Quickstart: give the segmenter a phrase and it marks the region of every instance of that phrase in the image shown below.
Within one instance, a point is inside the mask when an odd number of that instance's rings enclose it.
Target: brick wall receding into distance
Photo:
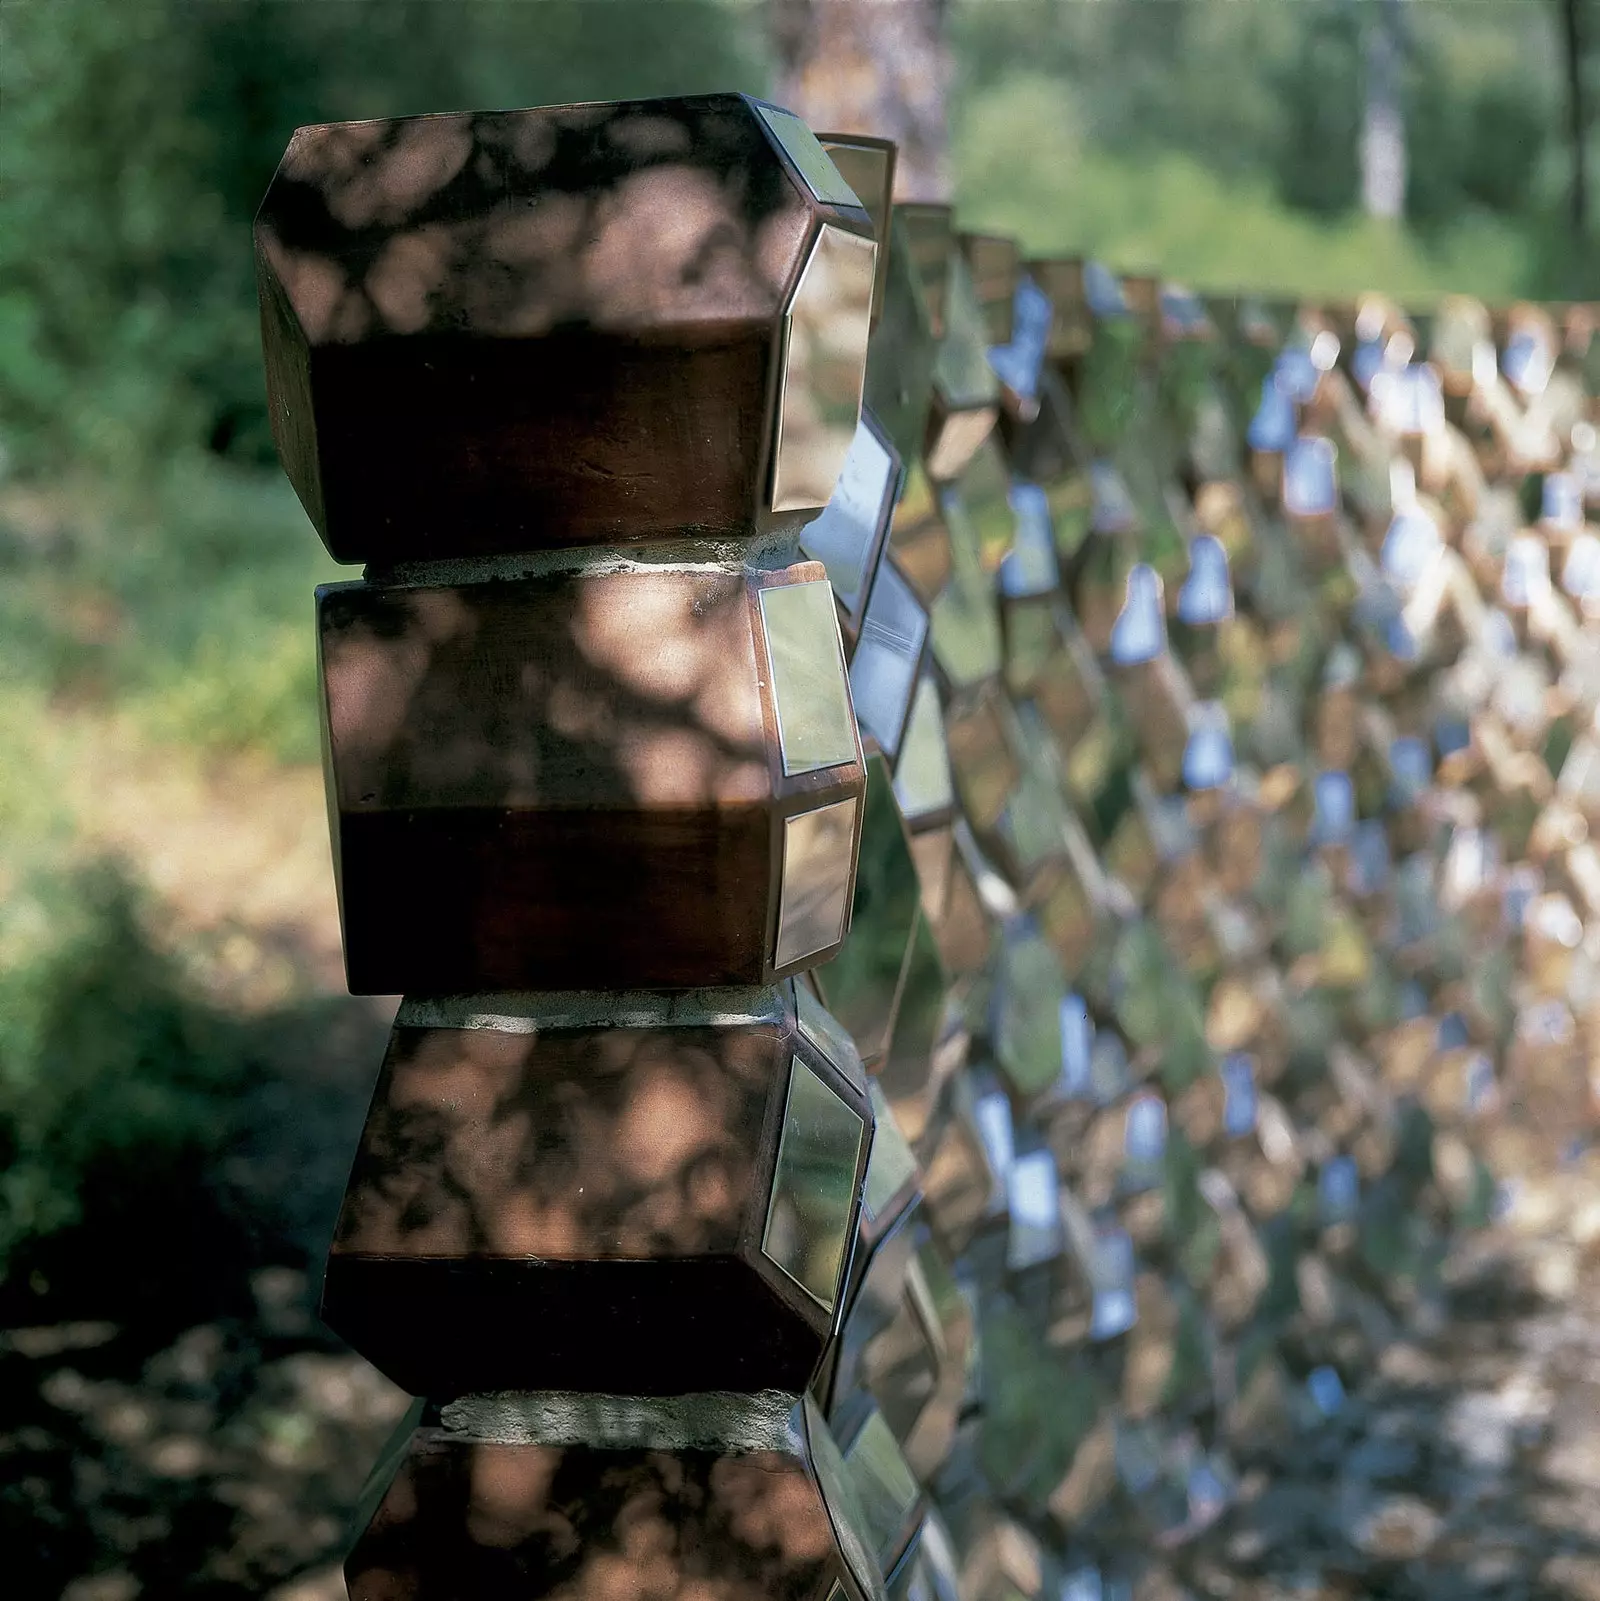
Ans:
[[[1455,1248],[1549,1206],[1551,1180],[1588,1164],[1600,1025],[1600,629],[1600,320],[1591,307],[1318,305],[1197,294],[1077,259],[1034,260],[931,203],[891,206],[893,150],[734,96],[341,126],[299,132],[257,222],[273,420],[289,475],[330,550],[368,570],[319,596],[329,780],[348,974],[358,992],[406,991],[344,1201],[322,1303],[327,1322],[424,1404],[378,1477],[347,1572],[354,1600],[580,1589],[854,1601],[1153,1601],[1294,1442],[1326,1425],[1445,1304]],[[1420,1514],[1366,1520],[1402,1559]]]

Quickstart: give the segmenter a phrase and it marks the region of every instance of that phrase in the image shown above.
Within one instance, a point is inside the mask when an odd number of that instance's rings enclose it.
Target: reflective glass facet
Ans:
[[[1544,329],[1536,324],[1525,324],[1508,339],[1501,361],[1502,371],[1512,384],[1525,395],[1532,396],[1543,392],[1553,371],[1554,355]]]
[[[835,1306],[847,1251],[857,1169],[866,1127],[861,1118],[799,1055],[791,1058],[789,1086],[762,1246],[765,1255],[830,1313]]]
[[[999,414],[995,406],[962,409],[949,414],[942,421],[935,436],[927,446],[924,459],[929,476],[941,483],[957,478],[988,437]]]
[[[996,1059],[1009,1080],[1023,1096],[1046,1091],[1061,1075],[1061,1007],[1067,993],[1067,983],[1060,958],[1047,940],[1023,926],[1007,932],[1002,948],[993,1003]]]
[[[1129,533],[1139,526],[1139,512],[1125,478],[1114,462],[1100,460],[1090,464],[1091,501],[1090,531],[1102,534]]]
[[[883,757],[874,755],[868,762],[860,849],[849,934],[837,955],[814,975],[829,1008],[858,1043],[864,1056],[871,1062],[888,1047],[902,974],[921,905],[918,877]]]
[[[879,246],[877,276],[874,290],[873,321],[876,326],[883,303],[890,252],[888,234],[895,148],[892,143],[861,136],[829,136],[818,139],[824,150],[845,182],[867,211]]]
[[[1402,806],[1414,804],[1426,790],[1432,778],[1431,758],[1425,740],[1411,736],[1403,736],[1392,741],[1389,752],[1391,775],[1391,804]]]
[[[1274,366],[1274,375],[1280,388],[1297,404],[1307,404],[1314,398],[1323,369],[1312,358],[1311,351],[1303,343],[1289,344],[1279,355]]]
[[[944,490],[940,500],[947,504],[958,499],[968,519],[964,533],[952,528],[952,538],[971,538],[979,565],[986,575],[993,575],[1014,539],[1014,514],[1011,496],[1013,480],[998,439],[991,438],[984,443],[970,461],[958,484]]]
[[[1019,270],[1019,252],[1016,240],[1003,236],[964,232],[959,237],[959,247],[973,280],[974,288],[982,314],[986,346],[995,347],[1005,344],[1012,336],[1014,299]]]
[[[1478,344],[1492,337],[1492,324],[1488,311],[1482,303],[1467,296],[1451,295],[1441,299],[1434,315],[1429,346],[1430,359],[1446,373],[1464,377],[1471,376],[1475,351]]]
[[[1193,791],[1213,789],[1226,785],[1234,774],[1234,752],[1226,709],[1221,702],[1200,702],[1191,709],[1189,734],[1182,761],[1182,774],[1185,784]]]
[[[1014,1130],[1010,1103],[1003,1091],[996,1089],[975,1097],[972,1107],[973,1120],[991,1170],[1001,1178],[1008,1172],[1014,1157]]]
[[[882,1570],[866,1542],[867,1515],[857,1493],[855,1480],[845,1463],[837,1443],[816,1404],[808,1395],[802,1402],[806,1438],[810,1448],[811,1463],[827,1505],[839,1547],[862,1595],[869,1601],[885,1601]],[[830,1596],[828,1601],[842,1601],[842,1597]]]
[[[1562,586],[1568,594],[1585,601],[1600,600],[1600,538],[1584,532],[1571,541],[1562,571]]]
[[[1093,1094],[1092,1055],[1094,1028],[1084,997],[1073,992],[1060,1001],[1061,1072],[1058,1081],[1059,1092],[1068,1099],[1086,1099]]]
[[[898,753],[929,623],[928,616],[916,594],[890,561],[880,564],[860,630],[858,643],[850,668],[850,683],[860,727],[876,739],[880,747],[892,756]]]
[[[945,291],[945,330],[934,361],[934,385],[946,407],[953,412],[995,407],[999,398],[999,382],[988,362],[982,312],[968,268],[959,254],[952,253],[948,264]],[[957,474],[965,464],[964,460],[954,466]],[[986,426],[973,447],[988,433]]]
[[[873,241],[824,223],[803,270],[788,311],[782,383],[773,466],[772,510],[780,512],[824,507],[830,499],[850,451],[859,418],[869,336],[876,247]]]
[[[1414,364],[1395,370],[1379,370],[1371,379],[1370,392],[1373,409],[1380,421],[1394,433],[1406,436],[1433,435],[1443,427],[1445,418],[1442,389],[1438,375],[1430,365]]]
[[[1130,309],[1120,281],[1104,263],[1092,259],[1085,263],[1083,271],[1083,284],[1085,297],[1092,312],[1099,318],[1125,316]]]
[[[1307,1379],[1307,1390],[1319,1412],[1325,1417],[1331,1417],[1341,1409],[1345,1398],[1344,1387],[1336,1370],[1330,1366],[1324,1365],[1313,1369]]]
[[[1224,1132],[1231,1137],[1239,1137],[1254,1131],[1257,1120],[1257,1094],[1251,1057],[1234,1052],[1223,1059],[1219,1069],[1225,1089],[1223,1121]]]
[[[892,510],[898,470],[895,456],[880,437],[864,412],[834,491],[822,514],[807,526],[800,541],[802,553],[825,564],[830,581],[843,607],[854,615],[870,576],[870,563]]]
[[[784,773],[791,776],[854,761],[857,741],[831,586],[823,580],[762,588],[759,594]]]
[[[1494,1064],[1485,1052],[1474,1052],[1462,1074],[1463,1088],[1463,1109],[1471,1115],[1494,1107],[1497,1094],[1497,1085]]]
[[[1341,770],[1330,770],[1317,775],[1313,783],[1314,816],[1311,833],[1312,843],[1319,844],[1341,843],[1349,838],[1355,822],[1355,798],[1354,787],[1348,774]]]
[[[1337,508],[1337,486],[1335,472],[1335,451],[1332,441],[1318,436],[1302,436],[1294,441],[1284,456],[1282,498],[1283,508],[1288,514],[1308,517],[1329,515]]]
[[[1021,399],[1032,400],[1036,393],[1053,321],[1053,307],[1048,297],[1030,275],[1022,274],[1014,294],[1012,335],[1009,343],[989,349],[990,364],[1007,388]]]
[[[917,1481],[881,1412],[874,1408],[843,1455],[866,1519],[864,1533],[884,1571],[892,1567],[907,1544],[907,1532],[921,1495]]]
[[[1381,551],[1380,560],[1385,572],[1403,593],[1409,593],[1427,574],[1442,552],[1443,544],[1435,521],[1420,508],[1412,507],[1397,513],[1391,521]]]
[[[874,1135],[864,1187],[863,1208],[869,1220],[875,1222],[883,1217],[886,1209],[917,1173],[916,1159],[890,1108],[881,1086],[875,1078],[869,1081],[869,1094],[874,1114]]]
[[[914,202],[895,205],[893,214],[903,224],[908,244],[908,259],[914,264],[916,276],[926,307],[931,331],[936,340],[944,337],[946,293],[953,242],[953,215],[950,206],[931,203]]]
[[[1010,1227],[1007,1244],[1007,1267],[1016,1272],[1049,1261],[1062,1251],[1063,1228],[1060,1210],[1059,1181],[1054,1158],[1048,1149],[1039,1149],[1016,1158],[1005,1177]]]
[[[1132,1238],[1121,1228],[1107,1227],[1096,1231],[1087,1268],[1093,1295],[1090,1338],[1098,1341],[1116,1337],[1132,1328],[1137,1319],[1134,1291],[1136,1261]]]
[[[1543,539],[1531,534],[1516,537],[1510,543],[1505,554],[1501,585],[1502,596],[1511,606],[1526,607],[1548,595],[1551,586],[1549,556],[1549,547]]]
[[[1248,427],[1247,441],[1252,449],[1265,453],[1280,453],[1288,449],[1295,437],[1296,420],[1293,400],[1273,374],[1262,381],[1260,404]]]
[[[1009,498],[1014,520],[1011,545],[1001,560],[998,576],[1001,592],[1009,598],[1025,598],[1049,593],[1059,586],[1060,576],[1047,493],[1040,485],[1019,481],[1012,486]]]
[[[1582,484],[1577,474],[1566,472],[1550,473],[1544,477],[1541,494],[1541,520],[1556,527],[1571,531],[1582,527],[1584,520],[1584,508]]]
[[[926,1517],[916,1545],[916,1577],[908,1601],[959,1601],[960,1594],[956,1553],[950,1537],[937,1513],[930,1510]]]
[[[883,1088],[907,1137],[915,1142],[923,1137],[932,1108],[932,1057],[944,1009],[948,983],[933,933],[925,916],[918,919],[888,1055],[880,1071]]]
[[[1010,795],[1022,774],[1008,731],[1013,725],[1008,704],[996,697],[988,695],[961,715],[952,715],[947,730],[951,760],[968,819],[979,829],[992,829],[1000,818]]]
[[[758,104],[756,109],[772,136],[792,162],[815,200],[822,205],[861,208],[863,202],[850,187],[813,132],[801,119],[790,112],[770,105]]]
[[[1189,551],[1190,569],[1177,598],[1177,614],[1184,623],[1196,626],[1220,623],[1233,614],[1233,597],[1227,554],[1221,542],[1212,535],[1200,535],[1192,543]]]
[[[881,239],[887,220],[895,147],[886,141],[877,141],[865,136],[826,135],[818,137],[818,142],[839,175],[872,219],[875,234]]]
[[[1144,1093],[1134,1097],[1127,1108],[1124,1125],[1124,1178],[1135,1187],[1159,1182],[1167,1141],[1167,1110],[1159,1095]]]
[[[1060,1593],[1060,1601],[1107,1601],[1107,1592],[1098,1568],[1089,1567],[1076,1569],[1064,1579]]]
[[[1347,886],[1353,894],[1376,895],[1387,886],[1391,869],[1391,858],[1386,827],[1380,820],[1370,819],[1358,823],[1351,842]]]
[[[1020,747],[1032,760],[1008,798],[997,828],[1012,872],[1019,882],[1031,882],[1035,873],[1049,861],[1059,861],[1068,854],[1067,836],[1072,822],[1058,784],[1039,758],[1039,744],[1048,736],[1036,715],[1029,716],[1033,709],[1025,706],[1018,711],[1022,734]]]
[[[1119,665],[1127,666],[1154,660],[1166,649],[1166,638],[1162,581],[1153,568],[1141,563],[1131,568],[1127,574],[1124,604],[1113,626],[1110,638],[1110,656]]]
[[[850,1034],[816,996],[804,980],[794,982],[797,1018],[802,1033],[817,1050],[859,1088],[864,1088],[867,1082],[856,1043]]]
[[[1181,285],[1164,284],[1160,293],[1160,305],[1164,328],[1169,337],[1207,338],[1214,332],[1202,301],[1194,292]]]
[[[774,965],[781,968],[790,966],[837,943],[844,934],[848,909],[848,896],[859,803],[853,798],[785,818],[778,929]]]
[[[919,877],[924,916],[938,926],[944,922],[952,879],[955,846],[953,825],[948,823],[918,832],[912,836],[911,846]]]
[[[1347,1156],[1338,1156],[1329,1161],[1320,1172],[1318,1186],[1319,1207],[1323,1221],[1327,1223],[1343,1223],[1354,1217],[1359,1203],[1359,1175],[1355,1162]]]
[[[866,402],[905,463],[912,463],[923,445],[935,348],[929,310],[919,281],[904,220],[896,209],[890,216],[886,245],[880,249],[880,260],[886,255],[881,274],[882,290],[877,323],[871,340],[865,392]]]
[[[937,492],[914,460],[906,474],[901,497],[891,520],[890,543],[896,562],[923,602],[931,604],[949,582],[954,558],[951,540]]]
[[[999,674],[1003,660],[1002,639],[992,580],[982,567],[977,532],[959,496],[946,494],[940,502],[951,542],[952,578],[931,611],[932,649],[939,664],[954,686],[967,689]]]
[[[918,819],[943,813],[953,804],[954,792],[938,690],[932,679],[924,676],[917,686],[899,754],[894,783],[895,796],[907,821],[914,824]]]

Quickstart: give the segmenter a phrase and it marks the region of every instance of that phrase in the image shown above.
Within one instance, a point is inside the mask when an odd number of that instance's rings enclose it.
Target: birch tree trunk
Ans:
[[[1365,34],[1365,101],[1360,151],[1363,207],[1368,215],[1396,221],[1403,216],[1407,174],[1407,151],[1400,91],[1401,21],[1398,0],[1377,0],[1369,6]]]
[[[945,201],[949,196],[947,103],[952,63],[944,26],[945,0],[769,0],[769,16],[781,74],[776,99],[820,131],[870,134],[894,140],[898,147],[895,181],[895,200]]]

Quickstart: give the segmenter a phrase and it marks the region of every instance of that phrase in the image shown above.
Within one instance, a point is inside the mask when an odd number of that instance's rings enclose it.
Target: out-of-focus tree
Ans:
[[[1315,4],[1299,12],[1300,24],[1292,48],[1272,73],[1282,117],[1280,135],[1267,155],[1284,202],[1295,208],[1329,215],[1348,211],[1359,200],[1361,175],[1358,158],[1362,101],[1359,20],[1348,7]]]
[[[1407,142],[1401,85],[1404,44],[1400,0],[1370,0],[1364,8],[1364,104],[1360,147],[1362,204],[1367,215],[1397,222],[1404,214],[1407,182]]]
[[[895,182],[897,199],[944,200],[949,196],[948,97],[953,69],[945,24],[946,0],[770,0],[771,31],[779,70],[777,98],[814,127],[825,131],[869,133],[894,140],[898,147]]]
[[[1586,161],[1587,113],[1585,90],[1585,53],[1588,41],[1584,0],[1559,0],[1561,16],[1561,40],[1566,82],[1568,132],[1572,163],[1569,208],[1573,237],[1580,241],[1587,232],[1587,165]]]
[[[512,5],[493,0],[350,0],[321,5],[242,0],[197,5],[191,0],[28,0],[0,5],[0,446],[20,461],[94,460],[122,472],[198,442],[238,458],[269,461],[250,250],[250,218],[293,128],[300,123],[445,110],[766,87],[751,8],[715,0],[551,0]]]
[[[1407,80],[1408,173],[1405,220],[1428,235],[1474,213],[1522,219],[1540,194],[1540,169],[1555,131],[1553,113],[1534,70],[1513,65],[1465,84],[1452,76],[1449,63],[1425,37],[1419,37],[1411,58]]]

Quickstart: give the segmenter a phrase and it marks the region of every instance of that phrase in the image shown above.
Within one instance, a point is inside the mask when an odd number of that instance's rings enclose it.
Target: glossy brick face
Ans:
[[[863,777],[831,601],[819,608],[760,603],[820,584],[819,564],[761,577],[686,569],[602,573],[447,587],[334,586],[321,593],[320,620],[329,781],[350,987],[360,993],[755,983],[832,951],[844,933],[837,917],[797,940],[781,938],[786,905],[831,884],[842,909],[853,873],[855,826],[834,827],[794,890],[797,858],[785,838],[829,805],[851,810]]]
[[[453,1014],[467,1002],[407,1003],[393,1033],[352,1169],[328,1265],[322,1312],[327,1322],[401,1386],[434,1397],[525,1385],[530,1374],[552,1389],[658,1394],[717,1389],[803,1388],[836,1319],[873,1119],[855,1051],[811,998],[797,1019],[790,984],[772,989],[722,992],[743,1010],[691,1023],[641,1021],[603,993],[583,998],[597,1020],[578,1027],[527,997],[472,997],[473,1017]]]
[[[594,1450],[579,1446],[453,1442],[420,1437],[411,1447],[384,1502],[345,1563],[351,1601],[388,1601],[396,1595],[454,1601],[495,1601],[512,1594],[671,1594],[706,1590],[734,1601],[826,1601],[842,1570],[826,1505],[801,1459],[776,1452]]]
[[[871,222],[807,131],[735,94],[664,101],[395,119],[304,128],[295,133],[256,222],[256,256],[272,422],[287,471],[328,548],[339,560],[394,563],[694,535],[744,537],[780,510],[813,514],[823,504],[855,421],[851,413],[837,442],[808,428],[819,385],[834,384],[836,407],[859,398],[875,259]],[[791,434],[809,447],[808,474],[777,458],[776,376]],[[852,264],[850,273],[809,273],[809,296],[796,288],[819,250]]]

